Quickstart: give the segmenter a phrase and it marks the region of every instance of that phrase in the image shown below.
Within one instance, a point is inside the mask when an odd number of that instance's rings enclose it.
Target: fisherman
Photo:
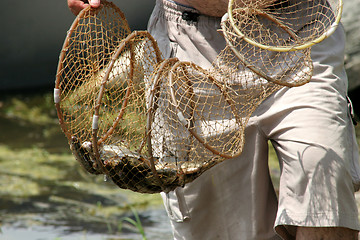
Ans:
[[[311,55],[314,66],[314,71],[311,81],[303,86],[291,88],[284,87],[274,93],[261,103],[250,118],[245,131],[246,141],[243,152],[240,157],[227,160],[209,170],[192,182],[167,194],[162,193],[165,206],[171,221],[175,239],[182,240],[220,239],[257,240],[283,239],[312,240],[353,240],[358,239],[359,224],[354,192],[358,190],[360,185],[359,157],[353,124],[348,110],[347,85],[347,78],[344,68],[344,31],[341,24],[330,37],[313,47]],[[156,0],[156,4],[148,24],[148,30],[157,41],[165,58],[176,57],[183,61],[190,61],[202,67],[210,66],[226,43],[219,31],[221,18],[227,11],[228,0]],[[271,181],[268,166],[268,141],[272,142],[280,162],[281,169],[280,186],[278,199]],[[68,0],[68,6],[75,15],[89,4],[79,0]],[[99,7],[99,0],[90,1],[92,7]]]

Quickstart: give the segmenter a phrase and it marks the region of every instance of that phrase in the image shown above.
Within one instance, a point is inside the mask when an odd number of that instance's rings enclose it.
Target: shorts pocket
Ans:
[[[184,195],[183,188],[178,187],[173,191],[166,193],[162,192],[161,195],[163,199],[165,208],[168,215],[171,220],[178,222],[184,222],[185,220],[190,219],[190,215],[189,210],[186,203]]]
[[[353,107],[352,102],[348,96],[347,97],[348,108],[349,114],[352,120],[354,125],[356,126],[357,125],[357,121],[355,115]]]
[[[353,126],[350,126],[349,130],[353,136],[352,143],[353,141],[352,149],[353,153],[350,172],[352,179],[354,187],[354,191],[356,192],[360,190],[360,173],[359,156],[357,142],[356,135],[355,137],[354,131],[355,131]],[[357,123],[355,119],[355,116],[351,100],[347,96],[348,108],[349,116],[351,117],[354,125],[358,124]]]

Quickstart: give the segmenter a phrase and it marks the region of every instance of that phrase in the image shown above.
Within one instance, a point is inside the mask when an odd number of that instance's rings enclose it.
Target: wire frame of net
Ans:
[[[308,82],[312,75],[313,67],[311,57],[311,48],[307,48],[294,51],[275,51],[258,47],[237,34],[229,18],[225,16],[222,20],[222,31],[225,37],[227,43],[227,47],[229,51],[218,58],[218,61],[232,63],[237,62],[239,66],[244,66],[256,74],[255,78],[260,78],[264,81],[272,82],[280,85],[289,87],[300,86]],[[279,38],[279,33],[270,31],[274,28],[270,27],[266,32],[266,34],[258,32],[256,34],[258,38],[263,41],[266,37],[266,42],[271,44],[275,42],[280,45],[283,38]],[[269,23],[268,19],[264,19],[261,24],[262,28]],[[252,29],[254,27],[253,31],[257,31],[260,29],[256,26],[251,26]]]
[[[130,33],[130,29],[125,18],[123,13],[112,3],[106,3],[102,8],[82,11],[74,21],[67,34],[59,59],[54,92],[54,99],[61,127],[67,138],[68,138],[76,157],[84,167],[93,173],[100,173],[88,162],[79,160],[93,158],[87,151],[83,151],[79,154],[74,147],[86,141],[91,143],[92,137],[92,120],[94,113],[94,107],[96,103],[96,98],[100,93],[102,78],[114,52],[123,39]]]
[[[236,115],[235,104],[220,84],[204,70],[191,63],[181,62],[177,59],[163,60],[155,41],[147,31],[130,32],[127,22],[120,10],[110,3],[104,2],[100,9],[86,9],[77,17],[68,33],[60,57],[54,95],[61,127],[68,139],[72,152],[83,167],[92,174],[105,174],[120,187],[143,193],[152,193],[172,190],[193,180],[217,163],[240,154],[242,149],[244,121]]]
[[[102,9],[87,11],[82,11],[73,23],[67,35],[60,55],[55,85],[55,103],[61,120],[60,123],[62,128],[69,139],[73,136],[83,139],[91,139],[91,128],[93,111],[93,107],[100,90],[102,76],[109,63],[114,52],[125,36],[129,34],[130,30],[123,14],[109,2],[109,6]],[[104,22],[110,23],[104,26]]]
[[[265,49],[273,51],[283,52],[300,50],[308,48],[313,45],[320,42],[332,34],[340,23],[343,5],[343,0],[305,0],[301,1],[295,0],[273,0],[259,1],[255,2],[250,0],[229,0],[228,17],[235,33],[240,37],[252,45]]]

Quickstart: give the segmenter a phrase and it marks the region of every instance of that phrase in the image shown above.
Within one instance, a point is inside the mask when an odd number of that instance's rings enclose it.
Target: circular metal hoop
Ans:
[[[123,26],[126,33],[130,34],[131,30],[125,17],[124,13],[111,2],[104,1],[99,8],[92,8],[89,6],[82,10],[77,16],[70,27],[65,38],[59,58],[56,75],[55,85],[54,92],[54,101],[61,129],[64,133],[69,141],[71,141],[73,137],[69,130],[64,121],[64,115],[63,111],[61,107],[62,96],[61,96],[64,90],[61,85],[63,76],[62,75],[64,70],[68,67],[64,65],[64,61],[68,54],[68,50],[72,43],[71,38],[74,34],[79,25],[81,20],[88,19],[90,16],[95,15],[101,11],[106,8],[110,9],[116,13],[116,15],[120,17],[124,24]]]
[[[150,40],[155,51],[156,55],[156,61],[161,62],[162,60],[160,51],[153,37],[146,31],[134,31],[124,39],[112,57],[111,62],[110,62],[105,75],[103,79],[97,100],[95,108],[95,112],[94,116],[99,116],[101,100],[105,92],[105,86],[108,81],[110,73],[113,69],[115,61],[119,58],[120,55],[127,46],[129,44],[131,44],[131,40],[136,39],[134,38],[143,36]],[[100,137],[97,143],[98,145],[102,143],[108,137],[114,132],[114,130],[123,116],[125,112],[131,91],[132,91],[132,87],[127,88],[122,106],[116,119],[105,135]],[[130,54],[131,58],[130,65],[130,75],[127,79],[129,87],[134,85],[132,81],[134,72],[134,49],[130,46]]]
[[[265,50],[281,52],[285,52],[292,51],[302,50],[310,47],[322,41],[334,33],[340,22],[342,13],[343,5],[343,0],[338,0],[338,9],[337,14],[334,21],[328,29],[322,34],[318,37],[312,40],[298,45],[288,46],[283,46],[279,47],[262,44],[250,38],[243,33],[238,27],[235,22],[233,14],[234,10],[233,8],[235,0],[229,0],[228,10],[227,14],[224,15],[224,19],[228,18],[234,30],[238,37],[243,39],[250,44]],[[269,16],[267,17],[272,21],[275,21]]]
[[[207,144],[205,140],[194,130],[194,122],[190,119],[186,119],[183,112],[179,109],[179,105],[177,100],[175,96],[174,87],[175,82],[174,79],[176,69],[182,66],[189,66],[203,74],[205,74],[209,79],[218,89],[227,101],[231,108],[233,114],[236,120],[236,123],[239,124],[240,120],[236,113],[236,109],[234,107],[234,103],[230,99],[226,97],[226,93],[222,89],[211,76],[207,75],[204,70],[193,63],[189,62],[183,62],[179,61],[174,64],[169,72],[170,98],[173,104],[177,110],[177,116],[182,125],[186,128],[195,139],[199,142],[208,150],[214,154],[224,158],[228,159],[236,157],[240,155],[242,151],[239,148],[237,153],[232,155],[224,153]]]
[[[288,87],[295,87],[303,85],[309,82],[311,77],[310,73],[308,78],[304,78],[303,80],[299,82],[293,83],[288,82],[279,80],[275,77],[271,77],[269,76],[263,71],[259,68],[249,62],[244,56],[244,55],[239,52],[230,40],[230,37],[228,31],[226,31],[224,21],[226,21],[226,19],[223,20],[221,26],[222,27],[225,38],[227,44],[235,55],[244,65],[246,67],[259,76],[270,82],[280,85]],[[308,72],[312,72],[312,68],[310,68]]]

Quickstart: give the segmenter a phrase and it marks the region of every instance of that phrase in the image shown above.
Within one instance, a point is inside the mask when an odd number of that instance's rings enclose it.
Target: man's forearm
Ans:
[[[224,15],[227,11],[228,7],[228,0],[175,0],[175,2],[185,5],[190,6],[198,10],[200,13],[211,16],[220,17]],[[240,6],[245,4],[245,3],[253,5],[251,6],[255,6],[255,5],[259,8],[263,8],[276,1],[277,0],[261,0],[263,1],[255,0],[235,0],[236,4]]]

